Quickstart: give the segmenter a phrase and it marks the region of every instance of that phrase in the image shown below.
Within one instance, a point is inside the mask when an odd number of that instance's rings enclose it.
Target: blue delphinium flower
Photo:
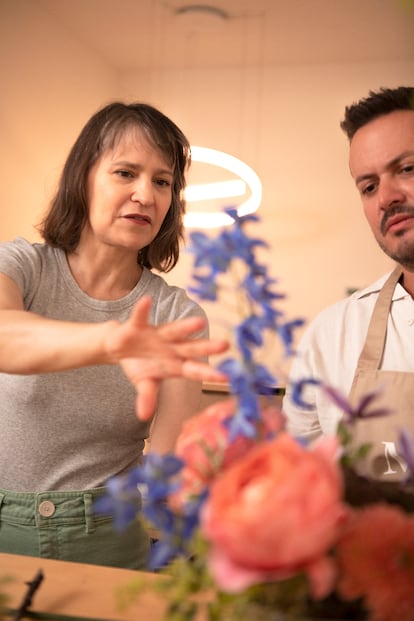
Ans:
[[[153,570],[157,570],[165,566],[169,562],[178,556],[190,556],[191,552],[189,548],[189,544],[199,524],[199,516],[201,508],[204,503],[208,493],[207,488],[199,496],[192,501],[184,504],[179,513],[176,513],[170,509],[166,503],[167,498],[164,499],[164,504],[163,509],[168,519],[168,527],[164,527],[167,523],[165,520],[160,521],[157,519],[153,520],[148,512],[145,513],[153,525],[157,527],[160,532],[160,538],[153,543],[150,556],[149,564],[149,568]],[[158,513],[157,518],[161,515]]]
[[[248,313],[234,329],[235,345],[240,356],[226,360],[219,365],[219,369],[227,375],[230,387],[230,392],[236,396],[238,403],[234,416],[226,422],[230,427],[230,439],[240,434],[251,437],[256,428],[255,423],[260,417],[259,395],[271,392],[277,381],[265,366],[255,361],[257,348],[263,347],[266,330],[278,335],[287,355],[293,354],[293,331],[303,324],[303,320],[286,321],[282,310],[275,307],[275,302],[284,299],[285,295],[274,290],[277,281],[269,276],[266,266],[257,260],[256,250],[267,245],[260,239],[251,238],[245,231],[245,224],[260,220],[256,215],[239,216],[234,208],[225,210],[234,219],[234,225],[220,232],[214,241],[205,234],[197,232],[190,235],[191,244],[189,250],[194,256],[193,280],[197,283],[190,290],[202,299],[214,301],[219,290],[218,275],[228,271],[233,261],[243,262],[245,272],[240,278],[238,289],[243,295],[247,304]]]
[[[210,273],[216,274],[226,272],[229,264],[232,258],[222,238],[216,240],[212,239],[202,232],[191,232],[190,237],[192,245],[188,247],[189,252],[193,252],[195,256],[194,259],[194,268],[197,269],[201,267],[208,267]]]
[[[251,315],[239,324],[235,329],[235,335],[236,343],[243,357],[249,360],[251,359],[251,347],[254,346],[260,347],[263,343],[263,329],[264,325],[262,319],[255,315]]]
[[[115,529],[120,532],[126,528],[136,519],[137,513],[141,506],[141,497],[138,488],[139,478],[137,469],[133,469],[125,475],[110,478],[106,484],[106,494],[96,499],[94,505],[94,511],[98,514],[113,515]]]
[[[212,278],[210,274],[206,275],[195,275],[194,280],[199,284],[193,285],[189,288],[190,292],[194,294],[202,299],[210,301],[217,301],[218,288],[216,280]]]
[[[140,473],[137,477],[145,487],[143,509],[143,514],[160,533],[160,538],[152,546],[149,564],[150,569],[158,569],[178,555],[188,554],[187,543],[191,540],[193,533],[199,522],[199,511],[202,503],[200,498],[190,503],[186,503],[180,513],[176,513],[168,504],[167,500],[171,494],[178,491],[180,485],[176,476],[182,468],[184,462],[172,455],[161,456],[151,453],[144,457],[143,465],[135,469]]]
[[[256,395],[261,394],[271,394],[275,382],[275,378],[264,365],[253,363],[249,365],[245,361],[241,361],[231,358],[229,358],[220,363],[217,368],[228,377],[230,392],[235,395],[243,395],[247,393]]]
[[[294,339],[293,335],[295,330],[300,327],[304,324],[304,320],[300,318],[297,319],[280,323],[277,326],[277,330],[285,349],[285,356],[289,357],[294,355],[295,351],[293,347]]]
[[[190,540],[199,522],[199,511],[205,496],[200,496],[196,501],[185,504],[181,513],[177,514],[169,506],[167,502],[170,495],[178,490],[180,485],[177,479],[177,475],[183,467],[183,462],[173,455],[161,456],[153,452],[143,457],[143,463],[132,469],[127,475],[110,478],[106,486],[106,494],[96,501],[94,509],[96,513],[113,515],[116,529],[122,531],[137,518],[138,511],[142,508],[142,513],[160,533],[160,539],[152,545],[149,563],[149,569],[158,569],[179,554],[189,554],[186,543]]]
[[[311,385],[319,387],[329,398],[344,414],[343,421],[346,424],[351,424],[359,419],[364,419],[389,415],[393,412],[389,409],[380,407],[371,407],[380,394],[380,389],[376,389],[363,396],[354,407],[349,400],[341,391],[326,384],[314,378],[301,378],[303,379],[291,382],[291,392],[290,397],[295,404],[299,407],[306,410],[310,410],[314,408],[314,404],[307,402],[303,395],[306,387]]]
[[[162,456],[155,454],[149,454],[143,458],[143,463],[130,470],[127,474],[110,478],[106,485],[106,494],[95,501],[95,512],[102,514],[112,514],[114,518],[114,523],[117,530],[124,530],[136,517],[137,509],[141,507],[141,495],[144,494],[144,513],[148,513],[155,517],[157,504],[164,501],[172,493],[178,489],[179,484],[175,477],[183,466],[183,462],[173,455]]]
[[[155,453],[150,453],[144,456],[142,465],[135,468],[137,482],[148,485],[148,492],[147,501],[156,501],[166,497],[177,489],[177,482],[174,478],[180,471],[183,466],[182,460],[171,454],[163,455],[159,455]]]
[[[334,403],[341,409],[344,415],[344,422],[347,424],[351,424],[359,419],[365,419],[390,415],[393,411],[389,409],[381,407],[372,407],[381,392],[381,390],[377,388],[369,392],[361,397],[356,406],[352,406],[348,398],[342,394],[339,390],[325,384],[321,384],[323,390],[331,400]]]
[[[300,408],[306,410],[310,410],[314,408],[313,404],[306,401],[303,394],[307,386],[319,386],[321,382],[314,378],[303,378],[296,381],[292,381],[290,384],[291,390],[290,397],[294,404]]]

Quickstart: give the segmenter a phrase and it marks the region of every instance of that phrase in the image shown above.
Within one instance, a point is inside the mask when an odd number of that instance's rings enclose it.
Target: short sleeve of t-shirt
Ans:
[[[13,241],[9,242],[4,242],[0,244],[0,272],[6,275],[13,280],[21,290],[24,302],[26,308],[30,306],[30,302],[36,290],[39,279],[43,266],[42,254],[37,251],[38,244],[32,244],[22,238],[17,238]]]

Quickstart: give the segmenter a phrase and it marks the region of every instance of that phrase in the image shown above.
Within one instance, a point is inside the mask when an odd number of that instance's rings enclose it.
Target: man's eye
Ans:
[[[369,184],[365,186],[361,189],[361,193],[364,195],[368,195],[373,193],[376,188],[376,184],[372,183]]]

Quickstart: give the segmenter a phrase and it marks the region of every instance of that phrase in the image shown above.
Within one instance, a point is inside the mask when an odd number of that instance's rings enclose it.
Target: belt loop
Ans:
[[[0,492],[0,512],[1,514],[1,510],[5,496],[6,495]],[[0,517],[0,521],[1,523],[1,519]]]
[[[83,496],[84,501],[85,519],[85,529],[87,534],[93,533],[95,530],[95,525],[93,515],[93,495],[89,493],[85,493]]]

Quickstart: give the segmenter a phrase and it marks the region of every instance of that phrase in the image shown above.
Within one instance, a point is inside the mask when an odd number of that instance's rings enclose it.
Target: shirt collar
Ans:
[[[365,288],[358,291],[354,294],[357,299],[361,299],[370,295],[378,293],[381,289],[392,272],[389,272],[370,285]],[[410,295],[403,287],[400,283],[397,283],[393,293],[392,300],[402,299]]]

